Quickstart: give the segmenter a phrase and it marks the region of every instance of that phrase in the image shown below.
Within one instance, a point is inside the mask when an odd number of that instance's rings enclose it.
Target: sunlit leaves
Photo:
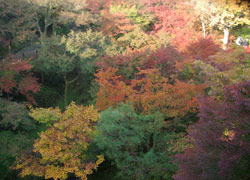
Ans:
[[[61,115],[59,120],[54,123],[50,128],[40,134],[40,138],[35,142],[34,146],[33,153],[26,154],[19,160],[14,168],[17,169],[21,169],[21,176],[31,175],[42,176],[47,179],[51,178],[58,179],[66,179],[71,172],[82,179],[86,179],[86,175],[93,173],[93,172],[103,160],[103,156],[97,156],[96,161],[87,156],[87,152],[89,144],[94,133],[93,125],[97,120],[99,116],[97,111],[91,106],[88,107],[78,106],[72,103],[67,108]],[[33,111],[32,115],[38,117],[42,121],[46,121],[51,118],[47,116],[36,116]],[[52,110],[48,110],[49,115]],[[56,109],[57,114],[59,113]],[[42,111],[38,109],[37,111]]]
[[[66,49],[69,52],[76,55],[80,56],[80,58],[87,59],[93,59],[97,57],[102,55],[105,51],[105,45],[107,45],[107,39],[103,36],[101,32],[94,32],[90,30],[86,31],[88,32],[81,32],[77,33],[72,31],[72,32],[68,34],[64,39],[63,37],[63,42],[65,43]]]
[[[102,173],[106,166],[119,170],[121,179],[151,180],[170,179],[176,169],[172,161],[173,153],[182,151],[187,147],[183,156],[179,156],[180,168],[175,178],[184,179],[215,179],[222,175],[226,179],[244,179],[243,175],[235,178],[241,172],[249,167],[248,140],[249,83],[237,83],[249,80],[250,75],[249,48],[234,48],[224,51],[218,47],[221,30],[225,31],[224,42],[228,42],[230,29],[249,23],[246,5],[243,1],[238,2],[234,1],[197,0],[139,0],[33,0],[5,1],[0,2],[0,40],[4,48],[1,52],[0,81],[1,97],[16,101],[23,101],[24,97],[34,103],[33,96],[40,88],[38,81],[43,85],[43,91],[35,98],[39,99],[38,108],[30,107],[30,118],[24,105],[2,101],[0,113],[0,129],[6,131],[1,134],[3,144],[7,146],[12,137],[14,141],[26,141],[26,136],[21,133],[31,132],[34,122],[42,131],[31,149],[10,143],[10,153],[0,153],[11,158],[16,157],[21,149],[25,150],[13,169],[19,170],[21,175],[39,176],[46,179],[66,179],[77,178],[86,179],[102,162],[104,157],[97,154],[105,154],[108,160],[97,174]],[[72,99],[81,104],[95,103],[97,111],[93,106],[84,107],[73,103],[66,107]],[[15,59],[27,57],[26,53],[34,58],[27,61]],[[237,159],[237,174],[232,166]],[[94,85],[93,91],[89,92],[90,83]],[[97,110],[101,113],[101,119],[98,123],[99,116]],[[196,123],[198,113],[201,121]],[[32,131],[34,137],[38,135],[36,131]],[[202,39],[201,36],[200,29],[204,30]],[[19,46],[15,43],[16,39],[20,42]],[[201,98],[204,94],[209,97]],[[63,111],[55,106],[62,107]],[[188,138],[186,135],[188,126]]]
[[[166,78],[162,77],[157,69],[148,69],[139,71],[136,75],[135,79],[127,83],[126,84],[122,77],[114,74],[118,71],[114,69],[108,69],[107,71],[97,73],[98,78],[98,82],[100,87],[98,94],[97,101],[97,106],[102,110],[108,107],[116,105],[121,102],[132,102],[136,108],[139,112],[148,113],[159,111],[171,117],[180,116],[184,115],[186,112],[194,110],[196,106],[196,101],[195,96],[202,92],[203,86],[201,85],[195,85],[184,83],[186,82],[177,81],[173,84],[170,84]]]
[[[130,94],[131,93],[131,89],[122,81],[121,80],[122,76],[116,75],[117,69],[111,68],[110,68],[105,71],[101,71],[96,74],[99,87],[99,91],[97,95],[97,102],[96,104],[99,110],[103,110],[118,104],[123,101],[125,101]]]
[[[167,79],[161,76],[157,69],[149,69],[140,71],[137,75],[139,78],[131,82],[133,91],[134,89],[134,94],[130,98],[131,101],[135,103],[135,105],[140,111],[150,113],[150,112],[159,111],[167,115],[167,116],[174,117],[181,116],[190,111],[194,111],[196,106],[197,106],[196,97],[198,94],[202,93],[203,85],[198,85],[190,84],[176,80],[174,84],[169,83]]]
[[[133,22],[131,23],[137,24],[144,30],[150,30],[150,25],[153,23],[154,19],[155,18],[148,13],[146,14],[145,12],[144,14],[140,12],[139,13],[139,8],[135,5],[131,5],[127,4],[123,3],[125,4],[112,5],[110,8],[110,13],[114,14],[117,13],[122,13],[128,18]]]
[[[51,125],[60,119],[62,115],[60,109],[58,108],[37,108],[35,109],[31,109],[31,112],[29,114],[31,117],[40,123],[43,123],[47,125]]]

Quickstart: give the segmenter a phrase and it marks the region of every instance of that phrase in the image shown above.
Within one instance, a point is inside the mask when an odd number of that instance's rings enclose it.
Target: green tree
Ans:
[[[14,102],[9,101],[2,98],[0,98],[0,125],[1,129],[6,130],[17,131],[19,130],[24,131],[28,131],[33,129],[37,126],[35,126],[35,122],[30,118],[28,114],[28,110],[25,106],[24,104],[21,104]]]
[[[1,143],[0,152],[0,165],[1,179],[17,179],[16,173],[11,170],[9,166],[12,166],[14,162],[16,157],[19,157],[22,152],[27,150],[31,148],[34,140],[35,140],[37,131],[39,130],[36,122],[30,118],[28,114],[28,110],[25,105],[12,102],[0,98],[0,130],[1,128],[0,137],[0,145]]]
[[[38,57],[32,61],[34,66],[35,71],[40,73],[42,77],[46,75],[49,77],[55,75],[59,78],[58,82],[63,81],[64,83],[64,106],[66,106],[69,101],[68,96],[69,92],[69,88],[81,78],[79,77],[83,77],[83,74],[89,72],[94,72],[96,59],[104,54],[107,42],[105,37],[101,33],[90,31],[85,32],[81,32],[77,33],[72,31],[72,32],[62,38],[59,36],[55,35],[49,38],[44,39],[41,47],[38,53]]]
[[[108,39],[100,32],[92,31],[93,30],[89,30],[85,32],[76,32],[72,31],[66,36],[62,39],[62,41],[65,45],[66,50],[75,56],[78,56],[80,60],[80,65],[82,65],[81,68],[86,70],[86,64],[89,64],[90,67],[94,65],[97,58],[103,56],[109,43]]]
[[[11,51],[15,50],[15,48],[19,49],[26,43],[31,40],[35,38],[35,30],[34,32],[35,26],[35,22],[33,19],[35,12],[31,4],[29,4],[27,0],[10,0],[6,1],[4,0],[0,0],[0,39],[5,41],[7,43],[8,49],[9,54]]]
[[[158,113],[150,115],[142,115],[136,114],[132,107],[128,105],[121,105],[115,109],[109,109],[102,112],[100,120],[97,125],[98,134],[96,140],[97,145],[104,151],[106,156],[115,162],[115,164],[119,170],[119,175],[120,179],[154,180],[165,179],[171,179],[171,176],[175,170],[175,165],[170,161],[173,154],[170,149],[170,141],[172,137],[171,133],[164,131],[164,119],[162,115]]]
[[[110,13],[113,14],[121,13],[123,14],[133,22],[131,23],[138,25],[142,30],[149,31],[155,20],[153,16],[148,13],[142,12],[140,12],[142,8],[142,7],[139,6],[138,2],[127,2],[127,3],[112,5],[110,8]]]
[[[46,0],[42,1],[38,0],[29,0],[30,4],[32,4],[36,12],[34,17],[36,24],[36,28],[39,33],[41,39],[46,38],[46,37],[56,33],[57,31],[61,31],[68,25],[72,28],[76,28],[83,27],[87,28],[94,24],[98,24],[100,19],[98,15],[92,13],[87,7],[88,5],[85,0]]]

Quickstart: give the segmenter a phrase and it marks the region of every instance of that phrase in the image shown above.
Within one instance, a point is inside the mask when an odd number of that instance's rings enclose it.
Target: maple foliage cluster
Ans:
[[[184,154],[180,154],[176,157],[180,163],[180,168],[175,176],[175,179],[200,179],[198,178],[207,179],[248,179],[249,175],[241,172],[247,172],[249,157],[249,143],[248,139],[249,133],[249,101],[250,103],[249,92],[250,88],[249,81],[239,83],[225,88],[224,97],[222,101],[211,97],[205,97],[200,100],[200,105],[199,120],[196,124],[192,125],[188,128],[188,135],[193,146],[186,149]],[[189,167],[192,163],[192,168]]]
[[[29,71],[32,67],[27,61],[11,59],[8,59],[1,62],[1,66],[0,71],[1,69],[0,85],[0,89],[2,93],[13,94],[17,94],[19,93],[25,96],[27,100],[31,102],[31,103],[35,103],[35,101],[33,97],[33,94],[38,92],[40,90],[40,86],[37,80],[37,78],[33,77],[31,73]]]
[[[22,169],[21,174],[23,176],[32,174],[38,176],[43,176],[47,179],[51,178],[58,179],[66,179],[69,173],[73,173],[85,180],[87,175],[92,173],[98,166],[103,161],[103,157],[101,155],[97,155],[97,159],[96,162],[90,162],[92,159],[83,154],[87,149],[90,141],[90,137],[93,132],[93,123],[97,121],[99,115],[97,111],[93,107],[89,107],[77,106],[73,103],[67,107],[66,111],[62,113],[58,112],[57,114],[53,113],[49,116],[46,123],[49,123],[49,121],[56,119],[56,123],[55,123],[44,132],[40,133],[40,139],[34,143],[34,148],[32,153],[26,154],[22,157],[21,163],[14,168],[18,169]],[[35,120],[44,119],[44,114],[36,113],[36,111],[42,111],[39,109],[32,113]],[[82,163],[81,161],[85,159],[88,160],[88,163]],[[59,162],[62,166],[57,166]],[[50,111],[56,111],[51,109]]]
[[[250,3],[244,0],[221,1],[209,0],[45,0],[0,0],[0,175],[0,179],[6,180],[11,179],[23,180],[48,179],[133,180],[248,180],[250,164],[250,56],[249,49],[250,29]],[[238,39],[244,39],[239,44]]]

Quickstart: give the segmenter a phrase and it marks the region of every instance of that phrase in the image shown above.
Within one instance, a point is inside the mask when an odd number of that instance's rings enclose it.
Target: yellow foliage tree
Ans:
[[[87,180],[87,175],[92,174],[94,169],[95,169],[102,163],[104,159],[102,155],[98,155],[95,161],[87,155],[88,147],[92,137],[95,133],[93,126],[96,121],[98,120],[99,116],[98,112],[91,106],[88,107],[78,106],[72,102],[67,108],[65,112],[62,113],[60,119],[44,132],[41,133],[39,138],[34,144],[33,152],[25,153],[21,158],[17,160],[17,164],[13,168],[21,171],[20,175],[23,176],[30,175],[41,176],[47,179],[51,178],[56,179],[67,179],[69,174],[73,174],[77,177],[79,177],[83,180]]]

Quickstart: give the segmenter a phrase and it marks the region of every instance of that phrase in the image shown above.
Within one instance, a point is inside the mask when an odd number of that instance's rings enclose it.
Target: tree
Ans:
[[[19,103],[9,101],[2,98],[0,100],[0,108],[1,106],[0,117],[1,117],[0,124],[1,129],[6,130],[16,131],[18,130],[23,131],[21,130],[27,131],[31,130],[35,128],[35,124],[33,120],[28,116],[28,111],[27,106],[26,108],[24,104],[17,104]]]
[[[142,13],[140,10],[139,4],[138,6],[136,3],[136,2],[131,3],[127,2],[126,3],[122,3],[110,6],[110,11],[112,14],[116,14],[121,13],[125,15],[131,22],[132,23],[140,27],[140,29],[146,31],[150,31],[150,29],[154,21],[154,17],[150,15],[150,14],[146,12]]]
[[[150,50],[148,49],[145,51],[136,50],[132,52],[128,52],[122,55],[111,56],[107,56],[107,55],[102,58],[97,62],[97,66],[101,69],[101,71],[105,70],[111,67],[117,69],[117,73],[125,78],[130,80],[135,78],[135,74],[139,72],[138,68],[143,69],[158,68],[163,76],[166,77],[172,77],[173,79],[174,73],[175,75],[177,71],[175,67],[176,63],[180,62],[181,63],[183,59],[182,55],[178,52],[178,50],[170,45],[165,41],[166,45],[162,45],[160,42],[158,45],[155,45],[159,47]]]
[[[145,69],[147,70],[142,70],[138,73],[136,79],[132,80],[131,85],[133,92],[131,96],[129,96],[129,101],[133,103],[139,112],[150,113],[157,111],[162,113],[169,117],[180,117],[184,115],[188,112],[195,111],[197,105],[196,96],[202,93],[204,86],[202,85],[198,85],[182,82],[178,80],[173,80],[176,82],[172,83],[166,78],[162,77],[158,69]]]
[[[243,24],[249,24],[250,22],[248,18],[247,18],[250,12],[249,11],[248,4],[246,3],[237,3],[237,1],[230,1],[224,0],[220,1],[208,0],[204,0],[196,4],[201,8],[205,9],[204,8],[210,9],[212,10],[208,12],[210,13],[205,16],[209,19],[209,26],[218,28],[220,30],[224,32],[223,45],[225,46],[222,48],[226,49],[227,46],[229,41],[229,37],[230,31],[233,28]]]
[[[186,10],[184,6],[182,6],[183,4],[177,1],[174,2],[161,0],[157,0],[151,1],[146,0],[143,2],[148,12],[150,12],[156,17],[157,21],[154,25],[154,31],[165,31],[170,33],[173,34],[179,30],[186,26],[187,28],[188,24],[187,24],[189,21],[189,26],[191,21],[191,16],[188,15]]]
[[[42,43],[43,39],[49,36],[57,34],[69,25],[78,28],[81,26],[86,28],[89,28],[91,24],[93,25],[99,23],[99,15],[92,13],[88,10],[88,5],[86,1],[78,0],[68,0],[64,1],[60,0],[47,0],[43,1],[35,0],[31,0],[30,2],[35,10],[35,14],[34,18],[36,23],[36,29],[38,32]]]
[[[28,71],[30,71],[32,67],[29,63],[28,61],[9,58],[10,59],[6,59],[1,62],[0,63],[1,64],[0,69],[1,70],[0,75],[0,92],[4,94],[1,95],[7,94],[7,98],[11,93],[15,98],[19,94],[25,96],[28,101],[34,104],[35,104],[35,101],[33,97],[34,93],[36,93],[40,90],[40,86],[37,81],[37,78],[33,77],[31,73]]]
[[[15,160],[22,152],[31,148],[32,144],[36,137],[36,133],[39,129],[37,123],[33,119],[29,117],[27,107],[23,104],[9,101],[0,97],[0,130],[1,128],[0,137],[0,141],[1,145],[0,150],[0,164],[1,178],[6,179],[17,179],[16,174],[10,167],[12,166]]]
[[[107,10],[103,12],[103,21],[101,30],[106,34],[112,36],[110,37],[118,38],[124,34],[125,34],[131,31],[135,28],[135,26],[128,17],[121,12],[113,12],[113,13],[108,10]]]
[[[141,61],[140,66],[141,67],[144,69],[156,68],[160,70],[161,75],[165,77],[166,78],[174,78],[175,74],[177,73],[177,69],[175,67],[178,62],[181,63],[183,59],[183,58],[180,52],[175,48],[170,45],[165,45],[167,46],[163,46],[154,51],[149,53],[149,55],[146,54],[144,58],[140,58],[142,59],[142,63]]]
[[[99,164],[103,162],[103,156],[99,155],[92,157],[88,155],[88,147],[95,132],[93,127],[99,116],[98,112],[91,106],[88,107],[78,106],[73,103],[71,103],[67,108],[65,112],[62,113],[60,119],[55,122],[50,128],[40,134],[40,138],[35,141],[34,145],[33,152],[29,152],[21,157],[13,168],[22,170],[20,174],[22,176],[30,175],[41,176],[47,179],[51,178],[58,179],[67,179],[70,173],[82,179],[87,179],[86,176],[94,172],[92,171],[97,168]],[[38,118],[40,122],[40,116],[32,116]],[[46,116],[42,116],[42,117],[46,118]]]
[[[0,6],[1,12],[0,25],[1,29],[0,34],[0,38],[6,45],[6,52],[11,53],[16,52],[25,48],[36,48],[34,44],[38,41],[38,42],[43,43],[46,38],[56,34],[65,34],[69,33],[69,29],[80,29],[85,31],[90,28],[95,28],[100,25],[100,16],[96,13],[91,12],[88,6],[87,2],[80,0],[69,0],[65,1],[59,0],[46,0],[42,1],[36,0],[21,0],[17,2],[13,0],[7,1],[1,0]]]
[[[224,33],[223,45],[226,47],[229,41],[229,34],[231,29],[239,25],[244,24],[250,24],[250,22],[248,18],[247,18],[249,14],[249,10],[248,6],[240,6],[233,3],[228,3],[227,1],[223,1],[223,4],[219,5],[216,10],[216,14],[213,18],[211,22],[211,25],[214,26],[214,25],[218,27],[221,31],[222,29]]]
[[[204,61],[208,59],[209,57],[214,55],[221,50],[219,45],[215,43],[211,37],[207,37],[205,38],[200,38],[196,41],[187,46],[186,51],[187,56],[192,59],[198,60],[202,60]]]
[[[193,14],[190,10],[192,8],[189,4],[182,1],[176,1],[152,0],[154,1],[143,0],[143,1],[146,11],[151,13],[156,17],[156,21],[153,25],[153,33],[160,33],[164,32],[170,34],[172,44],[170,45],[177,47],[178,51],[182,52],[183,51],[184,51],[187,45],[188,44],[194,40],[197,34],[194,30],[193,25],[195,21]]]
[[[84,73],[89,72],[93,72],[95,68],[95,60],[99,57],[103,55],[105,51],[105,46],[107,43],[105,36],[104,38],[101,33],[90,31],[85,32],[81,32],[77,33],[72,31],[72,32],[62,38],[59,36],[55,36],[48,38],[44,40],[43,44],[39,50],[37,58],[32,61],[35,71],[40,73],[42,77],[45,75],[57,75],[64,83],[64,103],[65,107],[69,102],[68,95],[70,86],[76,82],[80,77]]]
[[[86,0],[86,2],[88,9],[90,9],[93,13],[97,13],[97,14],[102,12],[103,10],[107,10],[109,7],[113,0],[97,0],[93,1],[91,0]]]
[[[91,61],[92,67],[94,63],[93,61],[100,57],[104,55],[106,48],[109,42],[108,43],[108,38],[106,38],[101,32],[91,31],[93,30],[89,30],[85,32],[74,32],[72,31],[66,36],[62,39],[62,42],[65,43],[66,50],[76,56],[80,56],[81,61]]]
[[[130,88],[121,80],[122,76],[116,75],[117,69],[111,68],[109,68],[105,71],[99,71],[96,75],[97,79],[95,80],[97,81],[99,86],[99,90],[97,94],[96,105],[99,110],[104,110],[110,107],[117,105],[121,102],[125,101],[130,94],[131,92]]]
[[[201,24],[202,30],[203,39],[204,37],[205,39],[208,34],[208,30],[212,17],[212,13],[215,13],[215,6],[210,2],[206,0],[199,1],[195,0],[190,1],[193,3],[194,3],[194,9],[195,9],[194,13],[197,14],[198,17]]]
[[[61,117],[62,119],[62,114],[59,108],[37,108],[33,109],[30,109],[30,111],[29,116],[36,120],[38,122],[42,124],[44,124],[49,127],[53,125],[56,121],[60,120]]]
[[[5,40],[8,45],[8,53],[10,53],[17,48],[18,49],[19,49],[23,46],[28,42],[29,42],[35,38],[35,30],[34,32],[35,23],[33,19],[35,12],[33,8],[30,3],[29,4],[27,0],[21,0],[17,1],[13,0],[5,1],[6,0],[1,0],[0,3],[0,10],[1,8],[0,17],[0,38]]]
[[[245,81],[249,79],[250,72],[249,59],[249,54],[247,54],[243,48],[238,48],[228,51],[219,51],[214,55],[207,58],[203,60],[198,60],[189,62],[188,64],[184,66],[183,70],[180,70],[181,74],[186,76],[191,81],[198,83],[203,83],[208,85],[207,93],[210,95],[219,97],[223,94],[223,90],[225,86],[231,85],[241,81]],[[195,54],[199,56],[199,53]]]
[[[134,106],[137,111],[143,113],[147,113],[149,114],[153,112],[158,111],[170,117],[179,117],[183,116],[187,112],[195,110],[197,105],[196,100],[196,96],[203,91],[204,85],[198,85],[190,84],[177,80],[173,83],[169,82],[168,79],[162,76],[158,69],[149,69],[141,70],[136,74],[134,79],[126,81],[124,77],[117,75],[117,69],[108,69],[103,72],[101,71],[97,74],[98,78],[97,81],[100,87],[99,91],[97,95],[97,107],[102,110],[106,109],[111,106],[115,106],[121,102],[131,102]]]
[[[172,137],[172,133],[164,131],[164,118],[159,112],[151,115],[141,115],[136,113],[130,105],[121,105],[116,108],[111,108],[102,112],[100,120],[97,125],[98,134],[95,141],[100,148],[104,151],[106,156],[115,162],[115,164],[119,170],[119,179],[126,179],[148,180],[157,179],[169,179],[175,170],[175,164],[172,163],[172,158],[173,153],[170,149],[171,146],[170,141]]]
[[[189,127],[188,134],[188,138],[190,138],[191,147],[185,150],[184,154],[180,154],[177,156],[179,163],[179,169],[174,177],[177,180],[187,180],[196,179],[200,180],[215,179],[228,179],[226,180],[240,179],[244,180],[249,179],[248,168],[250,167],[249,160],[249,130],[250,124],[249,119],[250,101],[249,97],[250,93],[250,81],[244,81],[239,83],[226,87],[224,93],[224,98],[220,100],[212,97],[206,97],[200,100],[200,104],[199,121],[195,124]]]

